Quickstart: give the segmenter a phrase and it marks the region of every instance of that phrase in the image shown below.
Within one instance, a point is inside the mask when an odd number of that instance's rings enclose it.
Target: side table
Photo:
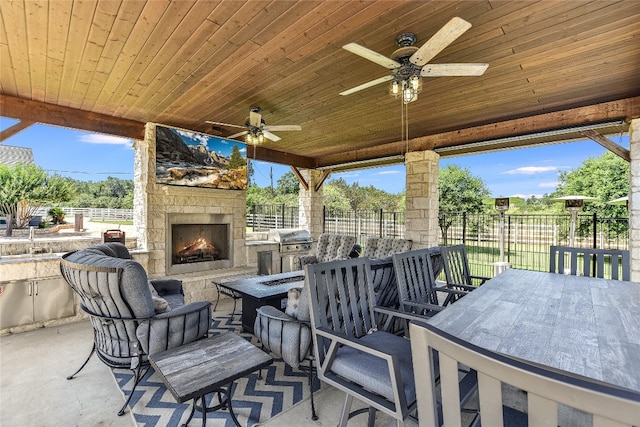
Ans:
[[[194,414],[196,408],[202,411],[203,421],[201,425],[206,426],[206,414],[215,410],[228,408],[231,417],[236,425],[240,426],[232,407],[232,399],[233,381],[265,367],[274,362],[272,357],[240,336],[230,332],[210,338],[206,338],[172,349],[148,356],[152,366],[159,374],[163,381],[179,404],[193,398],[193,404],[189,417],[183,426],[188,425]],[[216,392],[225,396],[218,405],[207,407],[205,401],[205,395]]]

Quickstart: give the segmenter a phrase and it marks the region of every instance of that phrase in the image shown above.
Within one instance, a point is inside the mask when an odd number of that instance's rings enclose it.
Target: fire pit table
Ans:
[[[256,316],[256,308],[266,305],[270,305],[280,309],[285,308],[287,299],[288,290],[295,287],[304,287],[304,272],[301,270],[288,272],[270,275],[239,279],[226,282],[222,282],[214,283],[218,286],[241,295],[242,299],[242,324],[243,328],[246,332],[253,333],[253,329]]]

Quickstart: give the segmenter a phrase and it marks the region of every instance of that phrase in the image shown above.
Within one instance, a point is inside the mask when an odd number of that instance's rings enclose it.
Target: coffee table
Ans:
[[[269,365],[273,362],[273,358],[240,336],[230,332],[208,338],[206,338],[175,348],[148,356],[150,362],[178,403],[194,399],[189,417],[183,426],[190,422],[196,409],[202,411],[203,420],[202,425],[206,426],[206,414],[220,409],[228,409],[235,424],[241,427],[232,409],[232,399],[233,381]],[[217,393],[226,397],[220,397],[220,404],[210,407],[206,407],[205,396],[210,393]]]
[[[256,309],[265,305],[270,305],[280,309],[285,309],[288,290],[295,287],[304,287],[304,272],[301,270],[289,272],[245,278],[224,282],[215,283],[218,286],[224,288],[242,295],[242,322],[243,330],[253,334],[256,315]]]

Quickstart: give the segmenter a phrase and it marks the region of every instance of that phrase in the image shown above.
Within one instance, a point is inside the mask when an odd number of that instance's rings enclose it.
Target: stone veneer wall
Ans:
[[[436,246],[438,242],[438,212],[439,206],[438,187],[439,155],[432,151],[423,151],[421,152],[410,152],[405,155],[406,175],[406,229],[405,238],[413,240],[413,249]]]
[[[138,238],[138,248],[147,255],[134,255],[135,259],[145,265],[150,278],[166,277],[166,233],[167,215],[175,213],[184,214],[232,214],[232,268],[246,267],[246,191],[213,189],[163,185],[155,184],[155,123],[146,126],[145,141],[136,141],[134,163],[134,221]],[[215,299],[216,292],[209,279],[214,274],[224,275],[224,271],[212,270],[208,272],[190,273],[178,276],[184,281],[186,300],[206,299],[210,300]]]
[[[300,173],[309,185],[308,192],[300,183],[299,200],[299,227],[309,230],[314,240],[317,240],[323,231],[323,186],[316,193],[315,188],[317,184],[322,178],[323,172],[319,170],[302,169]]]
[[[631,164],[630,165],[630,185],[629,204],[630,242],[631,281],[640,282],[640,119],[632,119],[629,130]]]

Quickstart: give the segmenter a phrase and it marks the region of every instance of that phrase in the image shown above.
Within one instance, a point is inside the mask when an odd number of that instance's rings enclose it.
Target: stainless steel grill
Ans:
[[[300,254],[309,252],[312,247],[312,240],[310,232],[308,230],[300,228],[286,228],[284,229],[273,229],[269,231],[268,240],[277,242],[279,245],[279,252],[282,254]]]

